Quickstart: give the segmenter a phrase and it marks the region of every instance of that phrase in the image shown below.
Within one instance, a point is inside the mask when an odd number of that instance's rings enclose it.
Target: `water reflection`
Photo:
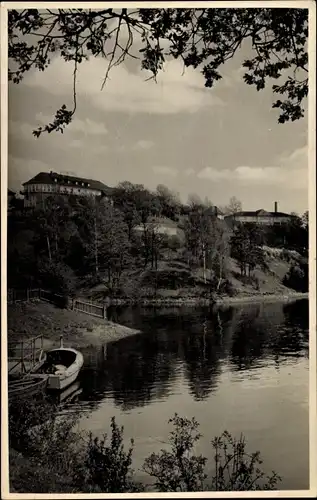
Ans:
[[[101,345],[99,351],[89,351],[85,353],[86,367],[82,378],[83,396],[86,401],[97,402],[107,397],[112,397],[116,406],[122,410],[145,406],[151,402],[166,399],[177,390],[174,383],[182,377],[195,401],[207,399],[211,393],[217,389],[224,361],[228,362],[232,371],[252,370],[271,363],[277,368],[291,357],[308,356],[308,305],[306,300],[291,304],[266,304],[210,310],[209,308],[193,309],[118,308],[109,311],[110,318],[128,326],[143,330],[144,334],[124,339],[108,345],[106,353]]]

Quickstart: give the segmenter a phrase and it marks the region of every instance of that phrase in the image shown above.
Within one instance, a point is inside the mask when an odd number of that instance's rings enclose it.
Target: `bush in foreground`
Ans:
[[[127,493],[144,491],[144,487],[136,481],[132,467],[133,439],[129,447],[126,451],[123,442],[123,428],[118,427],[113,417],[111,421],[111,436],[104,435],[101,439],[84,435],[74,428],[81,413],[61,415],[56,406],[49,408],[47,400],[42,405],[38,402],[32,406],[30,402],[19,405],[11,405],[9,410],[10,430],[10,485],[15,492],[84,493]],[[211,444],[215,451],[214,476],[209,479],[206,471],[207,457],[194,454],[194,447],[202,435],[198,432],[199,424],[195,419],[186,419],[175,414],[169,421],[173,426],[166,448],[157,453],[153,453],[144,461],[143,470],[153,478],[156,491],[162,492],[274,490],[280,478],[275,472],[268,476],[260,469],[261,461],[259,452],[247,454],[244,436],[237,440],[226,431],[221,436],[214,439]]]

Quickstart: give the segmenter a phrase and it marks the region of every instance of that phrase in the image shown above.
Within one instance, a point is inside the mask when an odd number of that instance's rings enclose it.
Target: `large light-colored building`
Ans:
[[[44,203],[49,196],[56,195],[69,195],[103,197],[110,199],[112,193],[112,189],[99,181],[55,173],[56,172],[41,172],[31,179],[23,184],[23,190],[21,193],[24,197],[24,207],[35,207]]]
[[[270,212],[260,209],[256,211],[243,211],[232,214],[225,216],[225,221],[231,225],[237,223],[251,223],[259,225],[269,226],[278,224],[279,225],[290,222],[295,216],[285,213],[278,211],[278,205],[276,201],[274,204],[274,211]]]

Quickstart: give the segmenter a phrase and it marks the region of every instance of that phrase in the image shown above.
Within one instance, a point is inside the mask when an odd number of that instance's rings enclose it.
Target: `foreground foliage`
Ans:
[[[111,436],[105,434],[101,439],[79,432],[76,426],[81,415],[79,412],[61,414],[60,408],[46,400],[33,402],[18,402],[10,405],[9,412],[10,460],[10,479],[11,489],[16,492],[34,492],[67,493],[65,492],[110,493],[139,492],[144,491],[145,486],[137,482],[132,467],[133,439],[127,451],[124,445],[123,428],[118,426],[114,418],[111,419]],[[260,467],[261,462],[259,452],[247,454],[244,436],[237,440],[227,432],[211,441],[215,452],[214,472],[212,478],[207,472],[207,458],[195,453],[195,447],[199,445],[199,424],[194,418],[189,419],[176,415],[168,421],[173,426],[166,449],[158,453],[152,453],[144,462],[143,471],[153,478],[155,490],[161,492],[194,491],[212,490],[219,491],[236,491],[270,489],[275,489],[280,477],[275,473],[267,477]]]
[[[246,42],[252,49],[250,56],[241,63],[244,70],[243,78],[246,84],[253,86],[259,91],[265,88],[271,79],[279,83],[272,85],[273,93],[278,97],[272,105],[280,111],[278,122],[294,121],[304,116],[304,102],[308,92],[308,55],[307,51],[308,29],[308,9],[282,8],[211,8],[187,9],[183,8],[149,9],[117,9],[110,8],[97,11],[78,9],[39,10],[35,9],[10,10],[8,24],[9,46],[9,79],[18,84],[27,72],[34,68],[44,72],[54,56],[58,55],[73,66],[73,108],[69,110],[65,104],[57,111],[51,123],[34,131],[34,135],[38,137],[43,132],[62,131],[70,123],[77,107],[77,95],[76,90],[78,66],[91,57],[98,57],[106,60],[102,89],[106,83],[112,69],[130,58],[139,60],[142,69],[155,79],[164,68],[165,62],[171,59],[179,59],[187,67],[198,69],[204,77],[206,87],[211,87],[222,78],[221,67],[236,54]]]

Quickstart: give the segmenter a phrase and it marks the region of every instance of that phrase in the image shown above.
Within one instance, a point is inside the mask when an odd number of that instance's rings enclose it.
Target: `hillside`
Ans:
[[[183,260],[178,252],[169,252],[159,261],[157,270],[148,268],[144,270],[131,270],[124,276],[118,297],[131,299],[137,301],[141,299],[171,300],[182,299],[203,299],[209,297],[210,289],[210,278],[208,269],[206,273],[206,284],[204,280],[202,268],[193,269]],[[230,286],[230,293],[220,294],[235,297],[242,297],[268,295],[285,296],[295,294],[295,290],[284,285],[282,280],[288,272],[292,264],[296,263],[301,258],[299,254],[266,247],[265,252],[266,270],[257,267],[250,278],[241,276],[238,264],[231,256],[227,262],[226,279]],[[96,301],[103,301],[109,294],[106,285],[100,284],[94,287],[81,290],[80,295]]]

